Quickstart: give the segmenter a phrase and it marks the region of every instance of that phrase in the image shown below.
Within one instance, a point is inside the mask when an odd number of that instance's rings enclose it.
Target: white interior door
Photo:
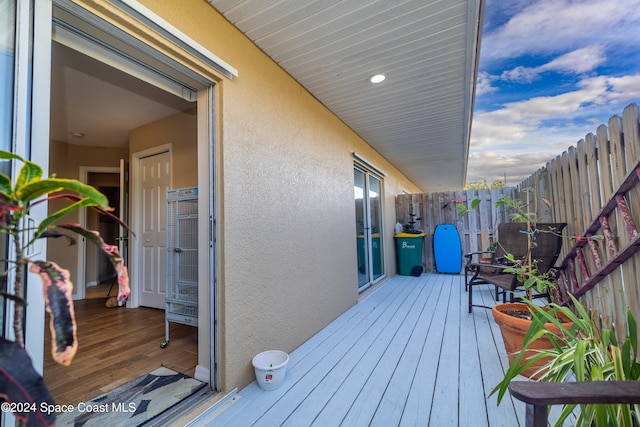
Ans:
[[[141,210],[141,234],[139,239],[140,251],[140,265],[138,266],[139,304],[143,306],[165,309],[166,276],[166,191],[171,187],[171,164],[169,151],[140,158],[138,183],[140,187],[140,199],[137,204]]]

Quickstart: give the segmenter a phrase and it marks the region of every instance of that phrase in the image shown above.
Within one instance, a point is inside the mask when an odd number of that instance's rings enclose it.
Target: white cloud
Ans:
[[[502,153],[490,152],[480,152],[470,154],[466,182],[482,182],[485,180],[490,183],[499,180],[505,182],[506,176],[506,184],[510,186],[516,186],[547,163],[555,156],[551,153],[547,152],[530,153],[510,155],[506,155]]]
[[[551,96],[542,96],[504,104],[503,108],[488,112],[479,111],[474,116],[473,138],[483,139],[483,129],[487,127],[487,136],[495,132],[495,128],[509,126],[513,128],[515,134],[528,132],[538,127],[542,121],[551,119],[556,120],[562,119],[567,120],[577,117],[583,117],[589,115],[589,110],[601,106],[605,106],[609,109],[621,103],[637,101],[640,97],[640,74],[630,76],[614,77],[601,76],[584,79],[578,83],[579,89],[573,91]],[[614,110],[611,114],[618,113]]]
[[[539,74],[540,74],[539,67],[534,68],[530,67],[519,66],[513,69],[504,71],[500,77],[500,79],[509,81],[513,81],[523,83],[528,83],[533,81],[538,78]]]
[[[504,71],[500,77],[502,80],[514,81],[524,83],[530,82],[536,80],[543,72],[558,72],[568,74],[582,74],[591,71],[606,61],[605,48],[601,45],[597,44],[574,50],[561,56],[545,64],[535,67],[527,67],[519,66],[511,70]]]
[[[480,71],[478,75],[476,87],[476,96],[478,96],[489,93],[496,92],[497,88],[491,85],[497,79],[497,77],[493,76],[486,72]]]
[[[490,183],[494,179],[499,179],[504,172],[495,167],[509,167],[508,175],[521,176],[523,169],[528,171],[525,178],[547,161],[565,151],[569,146],[574,145],[588,133],[595,132],[598,125],[607,123],[608,119],[614,115],[622,113],[622,109],[629,103],[640,100],[640,74],[622,77],[613,77],[601,76],[584,79],[579,84],[579,89],[553,96],[536,97],[521,101],[504,104],[502,108],[486,112],[479,111],[474,114],[470,150],[468,181],[487,179]],[[495,171],[495,176],[481,176],[489,171]]]
[[[514,16],[503,26],[491,33],[484,35],[482,43],[483,49],[482,55],[486,59],[513,58],[522,55],[550,54],[569,50],[581,45],[587,45],[595,43],[638,43],[631,34],[637,34],[640,23],[640,0],[583,0],[579,1],[563,0],[543,0],[527,6]]]
[[[607,95],[608,101],[611,103],[621,103],[631,99],[640,99],[640,75],[630,75],[632,76],[612,77],[607,79],[610,86],[610,90]]]
[[[570,73],[580,74],[588,72],[594,69],[606,61],[605,48],[600,44],[596,44],[586,47],[574,50],[555,59],[547,64],[540,67],[543,71],[558,71]]]

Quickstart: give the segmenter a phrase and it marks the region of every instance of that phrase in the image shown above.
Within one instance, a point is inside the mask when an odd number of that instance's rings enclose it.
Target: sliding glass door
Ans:
[[[362,291],[379,279],[384,276],[385,272],[384,260],[382,206],[382,180],[372,173],[363,168],[356,166],[354,170],[354,189],[356,220],[357,257],[358,283],[358,289]]]
[[[0,149],[7,151],[11,150],[12,135],[14,118],[13,109],[14,80],[15,38],[15,31],[16,25],[15,18],[15,2],[0,2],[0,25],[7,30],[0,32]],[[3,297],[0,301],[0,331],[3,337],[5,336],[5,316],[7,301]],[[0,237],[0,260],[7,260],[7,235],[3,233]],[[7,176],[11,176],[8,162],[0,162],[0,171]],[[0,271],[5,272],[8,268],[5,261],[0,261]]]

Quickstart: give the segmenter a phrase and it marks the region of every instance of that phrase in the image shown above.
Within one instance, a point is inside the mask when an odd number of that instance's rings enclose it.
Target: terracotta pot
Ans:
[[[515,359],[520,352],[524,341],[524,337],[532,322],[529,320],[505,314],[505,312],[512,311],[519,311],[529,313],[527,304],[518,303],[496,304],[492,309],[492,313],[495,321],[500,328],[501,333],[508,356],[510,365]],[[537,340],[530,344],[525,354],[524,361],[531,355],[536,353],[531,349],[550,349],[554,347],[546,336],[542,336]],[[537,379],[543,374],[532,375],[548,362],[550,358],[542,358],[533,365],[525,370],[522,375],[533,379]],[[556,334],[560,335],[560,330],[553,324],[547,323],[545,326],[548,330]],[[565,318],[565,324],[567,328],[571,328],[571,322]]]

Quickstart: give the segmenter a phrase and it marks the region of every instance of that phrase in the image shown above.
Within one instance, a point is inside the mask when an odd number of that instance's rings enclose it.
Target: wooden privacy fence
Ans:
[[[603,326],[609,327],[614,325],[619,339],[625,334],[626,309],[630,307],[636,319],[640,321],[640,255],[637,236],[634,232],[640,225],[640,189],[635,176],[638,172],[637,166],[640,159],[640,116],[637,104],[630,104],[625,108],[621,117],[617,115],[610,118],[607,125],[601,124],[594,133],[590,133],[519,185],[519,188],[532,187],[542,197],[551,203],[550,215],[554,220],[567,222],[568,226],[559,263],[577,246],[587,245],[589,256],[577,253],[577,279],[580,283],[569,291],[575,292],[598,273],[609,273],[580,298],[582,303],[598,312]]]
[[[506,195],[514,197],[516,188],[499,188],[495,189],[466,190],[421,194],[407,194],[396,196],[396,221],[403,224],[408,224],[412,217],[411,212],[421,219],[415,224],[415,228],[425,231],[425,242],[423,250],[423,266],[426,272],[435,272],[435,265],[433,253],[433,233],[436,226],[440,224],[453,224],[456,228],[460,237],[463,253],[484,250],[497,238],[494,234],[498,224],[509,220],[504,208],[495,206],[496,202]],[[456,207],[460,203],[470,208],[473,199],[481,199],[480,204],[477,209],[462,217],[458,217]]]
[[[543,222],[567,222],[559,263],[572,251],[577,243],[588,243],[588,251],[597,251],[597,258],[587,257],[583,261],[585,269],[578,273],[578,281],[586,282],[599,271],[595,259],[599,258],[602,266],[606,266],[606,277],[598,279],[598,283],[581,296],[581,302],[599,314],[603,326],[610,327],[614,325],[619,339],[625,334],[626,309],[630,307],[636,319],[640,321],[640,248],[637,237],[630,229],[640,230],[640,184],[625,189],[624,181],[640,172],[636,167],[640,159],[640,116],[637,104],[630,104],[624,109],[622,117],[615,115],[591,133],[551,161],[515,188],[459,191],[425,194],[398,195],[397,200],[397,221],[407,224],[411,207],[423,220],[415,226],[425,230],[424,266],[426,271],[433,271],[432,231],[438,223],[456,224],[461,238],[463,253],[486,249],[498,224],[508,221],[508,213],[495,208],[495,202],[506,194],[530,202],[531,207]],[[462,218],[456,216],[455,205],[460,202],[468,204],[475,198],[481,198],[480,208]],[[605,231],[596,229],[593,221],[600,222],[611,236],[604,238]],[[607,208],[608,203],[620,206],[621,201],[625,208]]]

